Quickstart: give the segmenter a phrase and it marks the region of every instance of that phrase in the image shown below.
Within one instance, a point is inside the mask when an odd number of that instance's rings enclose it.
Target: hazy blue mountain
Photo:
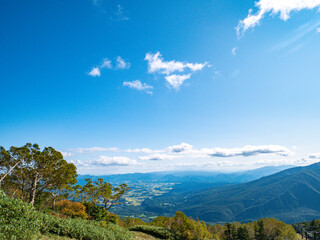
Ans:
[[[251,221],[264,217],[274,217],[289,223],[311,220],[320,217],[320,162],[306,167],[296,167],[265,177],[249,182],[241,184],[218,188],[216,187],[188,194],[180,195],[176,196],[174,205],[169,205],[166,202],[169,198],[160,197],[154,200],[147,200],[142,204],[146,210],[151,210],[156,206],[161,208],[161,211],[173,213],[176,209],[184,212],[188,215],[209,222]]]
[[[173,171],[161,172],[139,173],[122,174],[108,175],[97,176],[89,175],[78,175],[78,183],[81,185],[85,184],[85,178],[90,178],[93,180],[97,180],[98,178],[102,178],[106,181],[116,184],[123,183],[179,183],[193,182],[196,183],[228,183],[233,184],[246,182],[257,179],[261,177],[269,175],[291,167],[292,166],[270,166],[247,171],[229,173],[225,173],[210,171]]]
[[[175,205],[186,197],[206,189],[215,187],[218,188],[246,182],[257,179],[264,176],[281,171],[281,170],[290,168],[290,166],[281,166],[277,167],[265,167],[247,171],[227,173],[204,171],[178,171],[158,172],[144,173],[122,174],[100,176],[82,175],[78,175],[78,184],[85,185],[85,178],[90,178],[95,181],[100,177],[109,182],[115,185],[122,183],[127,183],[131,190],[123,197],[123,204],[113,207],[111,210],[122,217],[129,216],[142,218],[146,221],[150,220],[154,217],[160,215],[172,215],[176,209]]]

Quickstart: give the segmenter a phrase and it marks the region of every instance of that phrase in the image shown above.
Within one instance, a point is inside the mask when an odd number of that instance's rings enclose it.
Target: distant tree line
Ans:
[[[320,220],[318,219],[316,220],[315,220],[308,222],[297,223],[293,224],[293,226],[298,233],[302,236],[302,239],[311,240],[320,240]]]
[[[234,222],[232,223],[208,225],[201,221],[193,219],[178,211],[174,217],[169,217],[159,216],[149,223],[143,223],[143,221],[139,219],[126,218],[122,220],[122,224],[130,229],[135,230],[143,231],[148,233],[152,232],[152,228],[149,226],[160,227],[163,229],[155,228],[153,230],[156,237],[163,232],[164,237],[168,235],[162,230],[167,229],[172,234],[170,239],[181,240],[202,240],[206,239],[225,240],[298,240],[298,235],[292,226],[273,218],[265,218],[258,221],[247,223],[242,223]]]

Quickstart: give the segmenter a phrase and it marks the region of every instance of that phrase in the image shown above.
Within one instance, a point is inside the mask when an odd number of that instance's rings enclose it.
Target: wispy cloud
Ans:
[[[191,73],[183,74],[183,73],[187,71],[192,72],[200,71],[205,67],[211,67],[207,62],[201,63],[196,63],[182,62],[174,60],[169,61],[165,61],[159,51],[154,54],[152,53],[146,53],[145,59],[148,63],[148,73],[157,73],[166,75],[165,78],[169,86],[177,90],[178,90],[185,80],[189,79],[191,77]],[[178,72],[182,74],[179,74],[172,74]]]
[[[233,52],[231,53],[235,56],[237,53],[238,47],[234,47],[231,52]]]
[[[115,151],[115,152],[120,150],[119,149],[115,147],[106,148],[104,147],[92,147],[88,148],[83,148],[69,149],[79,153],[85,153],[100,152]]]
[[[96,77],[100,77],[101,75],[101,70],[104,69],[126,69],[130,68],[131,65],[130,62],[126,62],[122,57],[118,56],[116,59],[115,68],[113,67],[112,62],[112,61],[107,58],[103,59],[102,63],[97,66],[93,67],[92,68],[88,73],[89,76]]]
[[[303,44],[302,42],[308,34],[313,33],[313,35],[316,28],[320,25],[320,21],[319,20],[317,21],[312,21],[305,24],[304,24],[296,29],[295,29],[290,38],[274,46],[273,46],[271,50],[280,50],[286,48],[296,48],[296,46]]]
[[[309,158],[314,159],[320,159],[320,153],[313,153],[309,155]]]
[[[123,86],[126,86],[130,88],[135,89],[139,91],[144,91],[148,94],[153,94],[152,90],[153,88],[154,87],[146,84],[147,83],[142,83],[138,80],[134,80],[136,81],[129,82],[125,82],[124,81]]]
[[[129,149],[125,150],[126,152],[131,153],[152,153],[155,151],[149,148],[137,148],[135,149]]]
[[[69,160],[68,162],[72,163],[79,167],[92,167],[96,166],[100,167],[107,166],[127,166],[136,165],[138,164],[137,160],[131,159],[127,157],[121,156],[100,156],[98,159],[94,160],[85,161],[79,160]]]
[[[103,68],[112,69],[112,62],[110,60],[106,59],[104,59],[100,67],[102,69]]]
[[[178,153],[189,151],[193,149],[193,146],[187,143],[180,143],[182,144],[174,145],[167,147],[167,151],[169,152]]]
[[[174,72],[182,72],[187,68],[188,68],[192,71],[197,71],[201,70],[206,66],[209,64],[207,62],[203,63],[193,63],[174,61],[176,60],[169,61],[165,61],[160,53],[161,52],[154,53],[156,54],[148,53],[146,54],[145,58],[148,62],[148,69],[149,73],[153,73],[157,72],[168,75]]]
[[[174,75],[165,76],[165,78],[170,87],[171,87],[176,90],[179,90],[180,86],[188,79],[190,79],[191,75],[191,74],[182,75],[172,74]]]
[[[172,155],[166,154],[154,153],[156,154],[151,154],[146,156],[142,156],[138,158],[141,160],[157,161],[170,160],[181,158],[181,156],[176,155]]]
[[[255,146],[249,145],[241,148],[220,148],[206,149],[202,149],[202,151],[208,154],[212,157],[229,157],[242,156],[246,157],[264,154],[275,154],[283,156],[287,156],[292,154],[294,153],[287,148],[282,146],[275,145],[271,145]]]
[[[147,155],[139,157],[140,160],[167,160],[183,158],[225,158],[238,157],[240,156],[245,157],[249,157],[259,155],[266,155],[270,154],[274,155],[285,156],[293,155],[294,153],[289,149],[285,147],[277,145],[249,145],[239,148],[198,148],[198,149],[187,143],[181,143],[181,144],[169,146],[167,148],[154,150],[147,148],[137,149],[131,150],[127,150],[127,152],[136,153],[142,153]]]
[[[74,156],[75,154],[71,152],[60,151],[60,152],[63,156],[65,158]]]
[[[137,161],[129,158],[127,157],[116,157],[104,156],[100,156],[99,159],[95,160],[91,162],[90,161],[90,165],[107,166],[124,166],[133,165],[137,165]]]
[[[126,21],[130,20],[129,19],[124,12],[124,7],[122,5],[118,4],[116,7],[116,12],[115,10],[114,14],[111,18],[111,20],[121,22]]]
[[[125,69],[130,68],[131,65],[130,62],[126,62],[124,59],[119,56],[118,56],[116,60],[116,68],[119,69]]]
[[[268,12],[274,15],[280,14],[280,19],[285,21],[289,19],[291,12],[295,11],[300,11],[304,9],[312,9],[320,7],[320,0],[260,0],[254,3],[257,10],[255,13],[253,9],[249,10],[248,16],[244,19],[239,21],[237,28],[236,26],[237,33],[239,37],[245,33],[248,29],[252,29],[258,25]]]
[[[139,148],[122,150],[117,148],[96,147],[69,149],[68,152],[75,153],[80,160],[67,160],[78,166],[87,169],[98,169],[99,167],[116,166],[121,166],[125,169],[126,167],[145,166],[154,167],[158,164],[161,169],[166,169],[169,165],[174,168],[193,167],[202,168],[229,167],[239,167],[258,166],[292,164],[303,164],[315,162],[320,158],[320,153],[310,154],[309,158],[304,159],[292,157],[295,154],[289,148],[278,145],[249,145],[237,148],[221,148],[217,147],[207,148],[200,148],[184,142],[179,144],[171,145],[166,147],[157,149],[147,148]],[[116,152],[116,156],[112,156],[111,153],[104,153],[96,156],[96,152],[105,152],[112,151]],[[262,159],[254,156],[264,156]],[[248,159],[244,161],[238,161],[244,158]],[[91,160],[92,156],[96,159]],[[95,153],[89,155],[87,153]]]

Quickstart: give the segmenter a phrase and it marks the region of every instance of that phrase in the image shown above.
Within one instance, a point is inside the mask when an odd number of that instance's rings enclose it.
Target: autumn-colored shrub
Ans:
[[[196,221],[191,218],[189,218],[183,213],[179,211],[178,211],[174,217],[173,220],[170,231],[175,235],[176,240],[177,239],[192,240],[199,240],[212,239],[212,235],[208,230],[206,225],[203,221],[201,222],[198,220]]]
[[[78,217],[79,218],[87,219],[88,218],[88,214],[86,212],[86,207],[82,204],[78,202],[74,202],[67,200],[60,200],[56,205],[56,207],[59,211],[61,213],[64,215],[74,218]]]
[[[142,219],[136,218],[127,217],[123,218],[119,224],[120,225],[126,228],[129,228],[133,226],[140,225],[146,225],[146,224]]]

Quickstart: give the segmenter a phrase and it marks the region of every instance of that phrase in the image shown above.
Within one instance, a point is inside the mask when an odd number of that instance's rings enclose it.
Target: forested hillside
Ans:
[[[172,212],[176,209],[180,209],[188,215],[210,222],[250,221],[265,217],[274,217],[289,223],[298,222],[315,219],[320,215],[320,162],[306,167],[300,167],[289,169],[273,175],[261,178],[261,179],[246,183],[222,188],[214,188],[198,192],[186,197],[182,195],[175,198],[176,201],[174,205],[168,206],[164,203],[169,200],[161,197],[153,201],[149,200],[144,203],[145,207],[150,209],[154,206],[163,206],[162,211],[170,211]]]

